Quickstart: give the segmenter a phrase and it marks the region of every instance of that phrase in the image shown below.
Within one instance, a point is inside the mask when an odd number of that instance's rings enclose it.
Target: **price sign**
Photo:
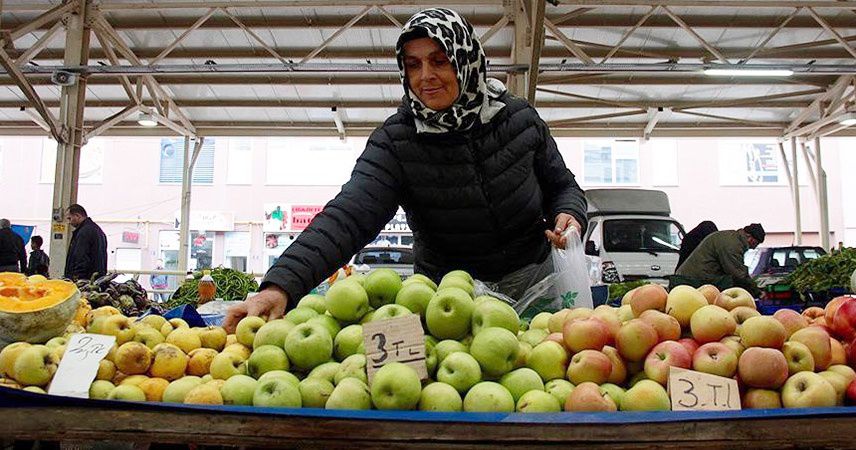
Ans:
[[[414,314],[383,321],[369,322],[363,325],[363,333],[367,362],[366,366],[369,383],[371,383],[375,372],[389,362],[399,362],[413,367],[422,379],[426,379],[428,375],[425,361],[426,353],[424,335],[419,316]]]
[[[95,334],[74,334],[70,338],[63,356],[48,392],[48,394],[81,398],[89,398],[89,388],[96,376],[100,361],[108,354],[115,342],[115,336],[111,336]]]
[[[739,388],[736,380],[695,371],[671,367],[669,376],[668,385],[671,400],[672,410],[676,411],[683,410],[741,410]]]

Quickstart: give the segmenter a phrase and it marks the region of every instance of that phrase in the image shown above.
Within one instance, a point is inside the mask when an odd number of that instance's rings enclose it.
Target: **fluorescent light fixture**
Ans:
[[[140,113],[138,120],[138,124],[144,127],[155,127],[159,124],[150,114],[144,113]]]
[[[849,112],[841,117],[839,120],[839,124],[843,126],[851,126],[856,125],[856,112]]]
[[[708,68],[704,70],[705,75],[716,76],[790,76],[794,74],[793,70],[785,69],[736,69]]]

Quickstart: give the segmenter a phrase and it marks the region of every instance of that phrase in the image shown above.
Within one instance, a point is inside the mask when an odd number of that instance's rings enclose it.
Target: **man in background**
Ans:
[[[10,221],[4,218],[0,220],[0,272],[19,272],[24,273],[27,268],[26,253],[23,239],[12,231]]]
[[[31,237],[30,244],[32,249],[29,258],[27,269],[27,275],[42,275],[46,277],[48,276],[50,258],[41,248],[43,244],[43,237],[36,235]]]
[[[704,284],[713,284],[721,290],[732,287],[740,287],[745,289],[756,298],[760,295],[760,291],[755,281],[751,277],[744,262],[744,255],[747,250],[756,248],[765,238],[765,232],[762,226],[756,222],[738,230],[727,230],[715,232],[706,237],[679,268],[672,280],[672,284],[687,284],[698,287]]]
[[[67,211],[66,218],[75,229],[72,235],[66,261],[65,277],[73,280],[82,279],[90,279],[94,274],[103,275],[107,273],[107,240],[104,232],[87,214],[86,210],[80,204],[72,204]]]

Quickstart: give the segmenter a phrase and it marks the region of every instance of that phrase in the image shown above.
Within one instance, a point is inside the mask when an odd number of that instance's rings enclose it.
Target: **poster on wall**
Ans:
[[[719,152],[720,160],[720,182],[724,185],[746,185],[769,184],[781,184],[783,179],[779,176],[780,166],[780,159],[774,143],[726,142],[720,144]]]
[[[268,232],[280,232],[288,229],[289,220],[290,206],[282,203],[266,203],[264,206],[264,218],[263,231]]]
[[[291,205],[291,224],[290,229],[293,231],[301,231],[305,230],[317,214],[323,210],[323,205]]]

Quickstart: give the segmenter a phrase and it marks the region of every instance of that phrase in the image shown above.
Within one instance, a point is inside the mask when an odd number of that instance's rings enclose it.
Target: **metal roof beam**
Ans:
[[[837,32],[821,17],[817,14],[813,8],[809,7],[807,9],[810,15],[823,27],[825,31],[829,34],[846,50],[856,59],[856,50],[848,43],[850,42],[844,40],[841,35]]]
[[[156,64],[167,56],[172,51],[192,32],[198,29],[219,10],[217,8],[212,8],[207,11],[207,13],[200,18],[189,27],[169,45],[154,58],[149,60],[147,64],[152,65]]]
[[[21,37],[50,24],[58,20],[66,14],[77,8],[79,3],[78,0],[73,0],[57,6],[43,13],[34,19],[27,23],[19,26],[10,32],[9,36],[12,42],[13,42]],[[7,4],[3,9],[10,10]]]
[[[701,44],[707,50],[725,64],[730,64],[729,60],[717,49],[710,44],[704,39],[685,22],[667,7],[663,5],[662,8],[666,15],[672,19],[679,27],[683,29]]]
[[[626,31],[615,45],[603,58],[600,62],[600,65],[604,63],[616,53],[627,39],[640,27],[656,12],[659,7],[658,6],[654,6],[644,15],[630,28]]]
[[[364,17],[375,8],[375,5],[368,5],[361,12],[353,17],[346,23],[338,29],[329,37],[322,42],[319,46],[314,49],[302,59],[300,60],[299,64],[304,64],[322,52],[331,42],[335,40],[343,33],[352,27],[356,23]]]
[[[17,65],[0,45],[0,64],[36,110],[41,118],[48,126],[51,136],[58,142],[63,144],[66,140],[66,135],[63,131],[59,122],[53,114],[47,107],[39,95]]]
[[[796,8],[793,12],[784,19],[762,42],[756,46],[756,49],[752,51],[749,55],[739,61],[740,64],[744,64],[753,58],[757,54],[764,49],[771,39],[772,40],[803,8]]]
[[[630,7],[647,6],[658,4],[665,7],[706,8],[783,8],[809,7],[839,9],[856,9],[856,3],[848,1],[812,0],[780,0],[773,2],[765,0],[719,0],[715,1],[703,0],[560,0],[559,4],[570,6]]]
[[[549,20],[545,19],[544,24],[547,29],[550,30],[551,34],[555,37],[576,57],[586,64],[594,64],[594,60],[576,43],[569,38],[555,25]]]
[[[38,40],[22,53],[14,62],[19,66],[23,66],[32,60],[36,55],[47,47],[56,36],[58,32],[64,28],[62,21],[57,21],[51,28],[40,36]]]
[[[531,58],[529,68],[529,74],[527,86],[527,98],[530,104],[536,106],[536,89],[540,73],[539,72],[540,59],[545,39],[545,12],[546,2],[543,0],[533,0],[532,11],[533,15],[531,37]]]

